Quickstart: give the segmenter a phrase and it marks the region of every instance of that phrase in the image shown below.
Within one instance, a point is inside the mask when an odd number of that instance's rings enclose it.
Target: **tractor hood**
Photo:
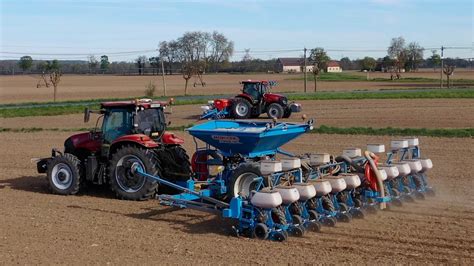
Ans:
[[[270,103],[277,102],[281,102],[285,105],[287,104],[287,100],[286,96],[280,95],[282,94],[269,93],[265,93],[263,97],[264,97],[265,101],[265,102]]]
[[[83,132],[85,133],[81,133],[70,136],[64,143],[66,151],[69,151],[79,149],[83,149],[87,150],[91,152],[96,152],[100,150],[101,143],[100,138],[101,133]]]

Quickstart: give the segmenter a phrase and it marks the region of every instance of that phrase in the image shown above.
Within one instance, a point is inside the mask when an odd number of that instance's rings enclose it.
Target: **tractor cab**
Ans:
[[[99,113],[103,115],[98,118],[93,134],[98,138],[101,138],[105,144],[110,144],[124,136],[136,134],[142,134],[147,136],[156,141],[160,141],[161,138],[166,129],[167,125],[164,110],[168,104],[163,102],[154,102],[148,99],[141,99],[141,100],[117,102],[102,102],[100,111],[92,111],[86,108],[84,115],[84,121],[88,122],[91,113]],[[102,125],[99,131],[98,125],[101,118],[103,118]]]
[[[241,84],[243,85],[242,89],[242,93],[245,95],[249,96],[254,102],[258,102],[262,100],[262,99],[265,94],[270,92],[270,90],[271,86],[276,85],[276,81],[258,81],[248,80],[246,81],[242,81]]]

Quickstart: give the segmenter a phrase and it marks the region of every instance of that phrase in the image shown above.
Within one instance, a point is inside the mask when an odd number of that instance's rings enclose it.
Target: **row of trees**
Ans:
[[[221,33],[215,31],[211,33],[197,31],[195,32],[188,32],[176,40],[164,41],[159,44],[158,55],[153,57],[139,56],[132,62],[110,62],[107,55],[102,55],[99,59],[91,55],[87,61],[61,61],[61,69],[64,73],[95,74],[101,73],[124,74],[158,74],[161,70],[162,63],[167,74],[172,74],[176,72],[197,75],[210,72],[262,72],[273,71],[275,66],[275,59],[264,60],[251,58],[249,49],[240,61],[229,62],[234,50],[234,43]],[[352,60],[346,56],[338,60],[344,70],[392,71],[396,72],[409,71],[415,71],[421,68],[437,68],[442,59],[435,49],[429,58],[424,59],[425,49],[416,42],[407,43],[403,37],[392,38],[386,57],[379,58],[368,57]],[[44,61],[33,60],[32,56],[22,56],[18,62],[12,61],[0,61],[0,72],[9,73],[21,71],[25,73],[32,72],[42,72],[42,65]],[[323,48],[315,48],[310,50],[309,57],[307,61],[308,65],[317,65],[319,69],[325,69],[327,64],[331,59]],[[471,62],[464,59],[443,59],[449,64],[458,67],[471,67]]]

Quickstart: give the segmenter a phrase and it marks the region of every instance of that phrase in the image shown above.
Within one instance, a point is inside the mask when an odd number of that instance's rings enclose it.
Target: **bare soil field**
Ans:
[[[64,75],[58,88],[58,101],[84,99],[138,97],[144,96],[145,85],[154,80],[157,87],[157,95],[162,95],[162,82],[160,76],[110,76]],[[187,92],[192,95],[233,94],[238,92],[240,88],[239,81],[249,79],[267,79],[279,81],[279,85],[275,87],[274,92],[288,91],[303,92],[303,80],[290,80],[302,75],[280,74],[212,74],[205,76],[206,87],[193,87],[194,79],[190,80],[191,85]],[[0,76],[0,103],[37,102],[52,101],[53,95],[53,88],[36,88],[39,75],[17,75],[15,76]],[[439,86],[437,82],[410,83],[404,82],[372,82],[358,81],[354,82],[348,81],[329,82],[319,81],[318,86],[318,91],[338,91],[369,90],[385,88],[413,88],[434,87]],[[168,95],[184,95],[184,79],[179,75],[166,76]],[[474,72],[456,72],[456,78],[474,78]],[[418,73],[408,73],[406,74],[424,78],[425,72]],[[308,80],[308,92],[313,90],[313,83]],[[390,74],[384,73],[379,73],[380,77],[388,78]],[[432,77],[433,73],[428,72],[427,76]],[[354,72],[362,75],[363,73]]]
[[[313,101],[301,101],[303,112],[294,114],[289,120],[294,121],[300,121],[301,114],[306,114],[310,118],[315,118],[317,123],[329,126],[342,127],[370,127],[379,128],[383,127],[416,128],[465,128],[474,126],[474,99],[401,99],[371,100],[335,100]],[[83,124],[83,114],[72,114],[74,115],[7,118],[0,118],[0,127],[11,128],[28,128],[32,127],[45,128],[94,128],[96,120],[94,115],[88,124]],[[172,122],[171,126],[178,126],[187,125],[199,122],[197,119],[201,112],[200,105],[172,106],[172,114],[168,115],[168,119]],[[261,119],[267,119],[264,114]]]
[[[229,222],[212,215],[189,210],[179,210],[158,205],[156,201],[136,202],[115,200],[106,189],[96,188],[90,189],[77,196],[56,196],[48,193],[45,178],[37,174],[29,158],[49,155],[51,146],[61,147],[64,140],[70,133],[43,132],[39,133],[0,133],[0,178],[0,260],[5,264],[166,264],[204,263],[263,264],[302,264],[341,263],[362,264],[379,263],[388,264],[427,263],[472,264],[474,260],[474,214],[472,186],[474,139],[420,138],[423,154],[433,160],[435,167],[429,175],[432,183],[437,189],[438,196],[370,216],[363,220],[355,220],[349,224],[339,223],[336,228],[324,228],[320,234],[308,233],[302,238],[291,238],[284,243],[230,237],[228,228]],[[369,142],[389,142],[389,137],[327,135],[308,134],[296,140],[285,148],[294,152],[326,151],[337,154],[346,146],[363,146]],[[194,151],[194,146],[189,136],[185,136],[187,151]]]

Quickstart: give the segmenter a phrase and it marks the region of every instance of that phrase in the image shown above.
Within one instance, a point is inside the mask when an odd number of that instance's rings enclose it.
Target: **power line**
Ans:
[[[96,53],[98,52],[92,53],[47,53],[27,52],[18,52],[4,51],[0,51],[0,53],[5,54],[23,55],[26,54],[34,55],[53,56],[86,56],[102,54],[113,55],[130,55],[144,53],[152,52],[156,52],[156,49],[148,50],[140,50],[132,51],[112,52],[102,52]]]

